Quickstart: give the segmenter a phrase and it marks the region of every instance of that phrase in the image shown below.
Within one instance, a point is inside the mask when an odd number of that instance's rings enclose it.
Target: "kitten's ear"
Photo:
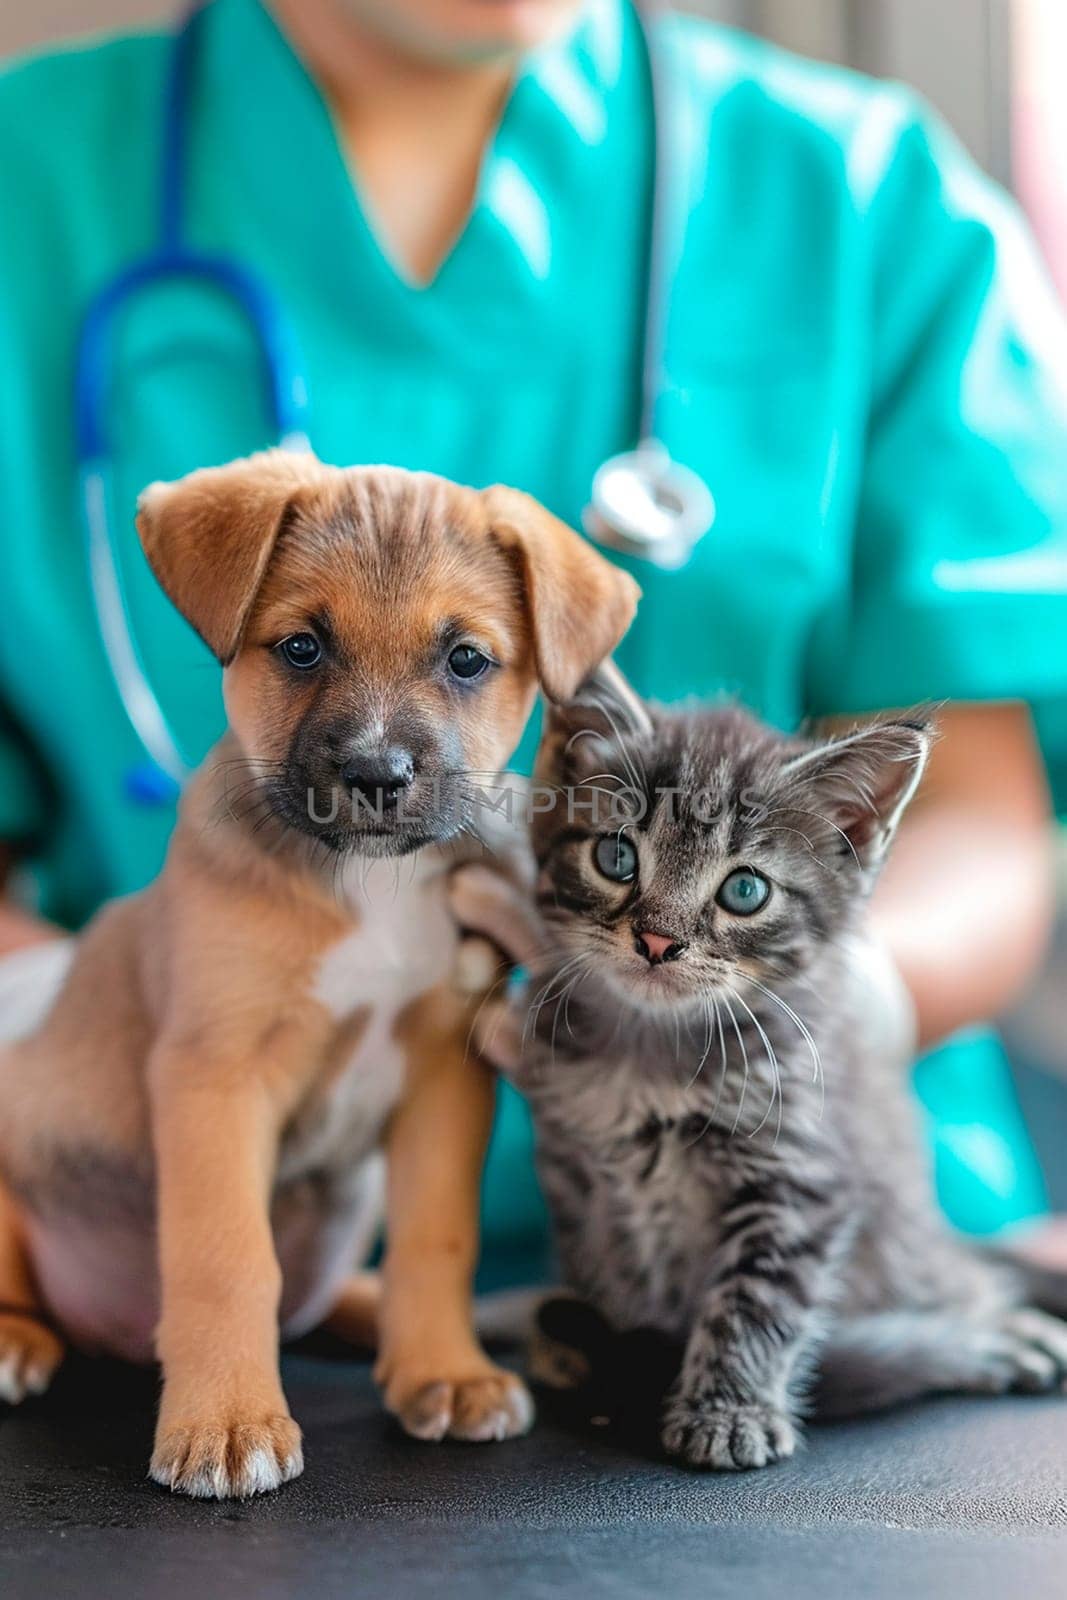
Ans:
[[[792,758],[783,769],[785,803],[825,821],[850,850],[861,868],[872,875],[880,868],[904,810],[919,785],[933,741],[932,728],[924,722],[886,721],[863,728]]]
[[[605,762],[620,745],[641,744],[652,735],[652,722],[648,709],[611,658],[607,658],[583,683],[570,701],[561,705],[546,704],[544,729],[538,763],[538,775],[558,777],[564,773],[573,780],[580,780],[604,768]]]

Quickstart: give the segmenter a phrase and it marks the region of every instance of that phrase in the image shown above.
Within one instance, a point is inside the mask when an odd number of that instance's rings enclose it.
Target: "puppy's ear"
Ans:
[[[535,655],[541,687],[549,701],[566,703],[620,641],[633,619],[640,591],[633,579],[596,552],[585,540],[523,492],[496,485],[483,493],[491,528],[500,545],[519,562],[532,626]]]
[[[233,659],[287,511],[299,492],[320,479],[324,470],[314,457],[275,449],[219,467],[195,471],[173,483],[151,483],[139,497],[136,524],[147,559],[168,596],[224,666]]]

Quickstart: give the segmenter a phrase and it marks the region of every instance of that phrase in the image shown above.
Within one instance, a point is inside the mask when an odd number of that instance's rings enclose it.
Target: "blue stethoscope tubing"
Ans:
[[[196,281],[227,296],[243,312],[260,349],[268,408],[276,438],[283,447],[308,451],[309,396],[296,334],[280,302],[261,277],[234,260],[197,251],[183,241],[187,143],[187,114],[204,0],[190,10],[175,36],[165,84],[158,242],[152,252],[116,276],[93,299],[82,322],[75,357],[75,446],[89,573],[99,629],[115,684],[144,756],[125,774],[124,785],[130,797],[145,804],[169,803],[191,771],[147,676],[132,628],[122,583],[111,514],[112,454],[106,420],[112,342],[119,317],[143,291],[177,280]]]
[[[75,446],[84,535],[94,607],[111,674],[143,756],[123,775],[127,796],[142,805],[170,804],[191,770],[149,680],[134,635],[123,586],[112,515],[112,452],[106,420],[114,335],[120,316],[143,291],[174,280],[196,281],[225,295],[244,315],[260,350],[267,406],[279,445],[294,450],[309,451],[309,395],[296,333],[282,305],[262,276],[233,259],[197,251],[184,239],[189,107],[203,14],[211,0],[195,0],[175,34],[164,91],[158,237],[155,248],[110,281],[93,299],[82,321],[75,357]],[[653,45],[644,2],[633,6],[644,38],[650,74],[653,112],[653,163],[641,355],[640,424],[637,447],[607,460],[596,473],[584,524],[590,535],[611,548],[669,567],[681,566],[714,519],[714,502],[702,478],[671,458],[657,433],[657,412],[664,385],[664,352],[670,293],[668,234],[670,152],[666,151],[668,91],[661,54]]]

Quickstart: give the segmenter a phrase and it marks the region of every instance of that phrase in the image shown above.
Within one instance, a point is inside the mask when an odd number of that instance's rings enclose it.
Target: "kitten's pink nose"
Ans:
[[[649,931],[637,930],[635,943],[638,953],[643,954],[651,965],[676,959],[685,948],[685,944],[668,936]]]

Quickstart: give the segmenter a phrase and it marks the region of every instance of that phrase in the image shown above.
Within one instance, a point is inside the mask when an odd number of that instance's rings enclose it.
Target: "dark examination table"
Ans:
[[[737,1477],[703,1477],[633,1455],[604,1433],[544,1419],[528,1439],[499,1446],[420,1446],[406,1441],[381,1414],[366,1365],[303,1351],[286,1359],[286,1388],[306,1434],[306,1475],[277,1494],[246,1504],[199,1503],[172,1497],[145,1480],[156,1381],[149,1375],[84,1361],[70,1365],[49,1397],[17,1412],[0,1410],[0,1597],[15,1600],[336,1600],[342,1597],[457,1600],[625,1600],[656,1595],[666,1600],[941,1600],[1061,1600],[1067,1592],[1067,1399],[940,1401],[873,1421],[813,1429],[800,1458],[765,1472]]]

